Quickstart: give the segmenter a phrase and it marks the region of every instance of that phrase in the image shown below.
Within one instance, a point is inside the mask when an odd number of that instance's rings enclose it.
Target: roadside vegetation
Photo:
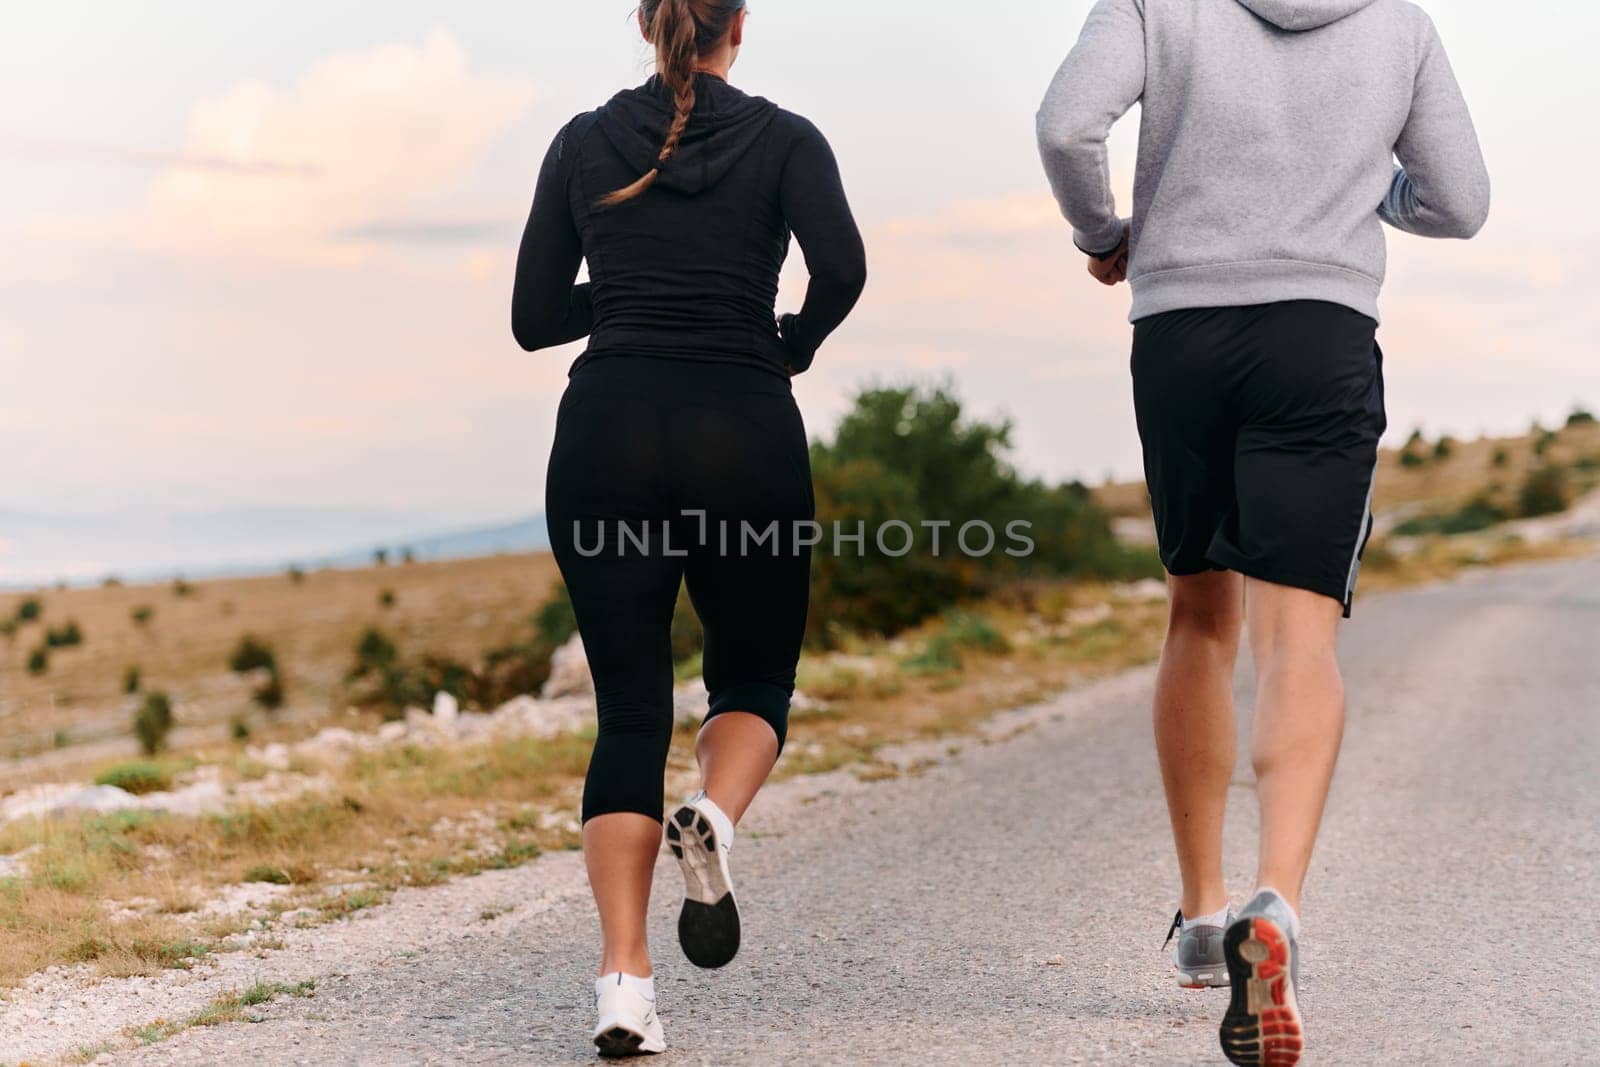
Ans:
[[[197,966],[215,953],[269,945],[273,926],[327,923],[382,903],[396,890],[522,862],[578,843],[575,811],[592,735],[400,744],[294,758],[285,770],[262,764],[259,746],[299,740],[332,723],[369,732],[448,691],[468,710],[488,710],[546,683],[552,654],[576,632],[572,607],[546,556],[391,565],[203,583],[173,582],[171,597],[151,606],[162,590],[115,585],[0,598],[0,737],[14,754],[42,753],[33,779],[88,779],[148,798],[210,773],[226,788],[284,774],[315,787],[224,813],[197,816],[145,809],[0,824],[0,990],[51,964],[86,964],[109,976]],[[886,758],[886,746],[922,740],[959,747],[993,711],[1043,699],[1069,686],[1155,658],[1166,613],[1153,549],[1119,542],[1112,521],[1145,515],[1142,490],[1027,480],[1009,464],[1010,425],[970,417],[947,388],[887,388],[864,391],[831,440],[813,445],[819,519],[828,538],[834,527],[978,517],[1001,533],[1016,518],[1031,520],[1036,551],[1027,557],[964,554],[944,527],[944,553],[890,554],[867,537],[861,558],[819,552],[798,704],[779,776],[844,770],[870,780],[918,772]],[[1575,551],[1570,543],[1533,544],[1504,533],[1509,520],[1558,512],[1600,483],[1600,426],[1576,413],[1561,429],[1496,442],[1414,439],[1384,458],[1379,507],[1408,513],[1367,551],[1364,590],[1444,576],[1464,568]],[[670,638],[679,681],[698,677],[703,637],[686,594],[680,596]],[[670,789],[687,781],[694,720],[683,721],[673,752]],[[241,895],[255,906],[212,907]]]

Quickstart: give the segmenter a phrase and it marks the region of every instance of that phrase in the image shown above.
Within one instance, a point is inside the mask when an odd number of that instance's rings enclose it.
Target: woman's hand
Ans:
[[[1126,280],[1129,256],[1130,226],[1125,222],[1122,242],[1112,253],[1104,258],[1091,255],[1087,257],[1087,269],[1091,276],[1104,285],[1112,286]]]

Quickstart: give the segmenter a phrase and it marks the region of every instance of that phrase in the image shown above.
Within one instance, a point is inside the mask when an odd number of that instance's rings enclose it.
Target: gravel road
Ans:
[[[968,740],[923,773],[865,785],[841,775],[784,784],[759,801],[734,854],[746,921],[745,951],[723,972],[696,972],[675,945],[676,871],[662,865],[653,928],[662,1009],[672,1050],[654,1064],[807,1063],[1222,1063],[1214,1033],[1226,994],[1177,990],[1160,946],[1178,889],[1147,725],[1151,674],[1147,669],[996,720],[986,740]],[[1574,1064],[1600,1061],[1600,642],[1600,559],[1478,573],[1456,583],[1366,599],[1343,637],[1351,704],[1346,746],[1307,895],[1302,997],[1312,1064]],[[523,869],[406,896],[369,919],[305,934],[334,941],[292,943],[270,974],[319,978],[315,997],[264,1007],[261,1022],[187,1031],[162,1044],[116,1055],[117,1065],[592,1063],[587,1031],[597,931],[575,856],[558,856]],[[1247,759],[1241,759],[1227,849],[1237,903],[1249,886],[1255,823]],[[487,922],[473,911],[490,898],[520,906]],[[1241,710],[1248,716],[1250,675],[1240,673]]]

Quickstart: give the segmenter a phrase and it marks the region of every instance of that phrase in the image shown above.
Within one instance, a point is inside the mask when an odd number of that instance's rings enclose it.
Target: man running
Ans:
[[[1348,614],[1371,515],[1371,487],[1385,421],[1377,300],[1386,265],[1382,222],[1419,236],[1471,238],[1487,219],[1490,184],[1469,114],[1434,26],[1423,10],[1404,0],[1100,0],[1048,91],[1037,120],[1045,171],[1093,276],[1105,285],[1132,282],[1134,400],[1161,555],[1170,576],[1171,612],[1155,697],[1155,734],[1182,879],[1179,984],[1233,986],[1220,1040],[1232,1063],[1290,1067],[1304,1047],[1296,991],[1300,896],[1343,732],[1344,693],[1336,657],[1337,622]],[[1255,891],[1236,917],[1230,910],[1221,857],[1224,806],[1235,757],[1232,672],[1245,616],[1258,677],[1252,756],[1260,808],[1260,848]],[[1104,144],[1110,126],[1137,102],[1142,108],[1132,219],[1117,216]]]

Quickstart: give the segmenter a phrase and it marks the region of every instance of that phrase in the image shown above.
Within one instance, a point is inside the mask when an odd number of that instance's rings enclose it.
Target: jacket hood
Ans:
[[[1245,7],[1261,18],[1286,31],[1306,31],[1326,26],[1371,5],[1376,0],[1237,0]]]
[[[713,75],[696,74],[696,105],[678,146],[656,180],[657,187],[692,196],[716,185],[755,143],[777,114],[777,106],[763,98],[746,95]],[[673,96],[658,76],[641,86],[619,93],[598,111],[598,127],[614,148],[641,175],[654,168],[674,113]]]

